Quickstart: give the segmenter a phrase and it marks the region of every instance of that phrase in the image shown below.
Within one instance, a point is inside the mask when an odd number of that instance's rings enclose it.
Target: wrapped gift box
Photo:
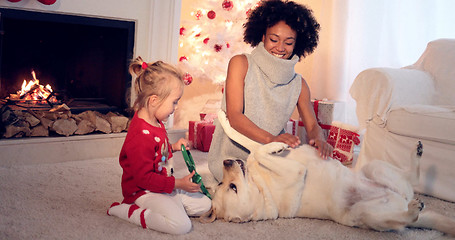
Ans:
[[[221,100],[213,99],[209,99],[204,106],[200,113],[200,120],[203,121],[204,119],[213,121],[214,117],[215,119],[217,115],[217,113],[221,107]]]
[[[333,158],[338,160],[345,165],[349,165],[353,162],[354,152],[354,147],[360,143],[359,135],[358,132],[358,128],[352,125],[347,124],[335,121],[332,124],[327,142],[334,147]]]
[[[337,120],[339,121],[343,119],[344,113],[344,104],[341,102],[325,100],[312,100],[314,110],[318,123],[322,129],[325,138],[327,139],[329,135],[330,128],[333,121]],[[295,135],[299,136],[302,142],[307,143],[308,141],[306,131],[303,122],[291,119],[290,119],[286,126],[286,132]]]
[[[193,143],[193,148],[195,148],[201,151],[207,152],[209,151],[213,135],[215,128],[215,124],[214,126],[213,122],[207,121],[189,121],[189,126],[188,137],[189,141]]]
[[[290,119],[287,123],[286,125],[285,132],[290,134],[295,135],[297,136],[298,134],[297,133],[299,121],[292,119]]]
[[[317,120],[319,124],[323,129],[330,130],[330,125],[331,125],[333,121],[344,121],[344,102],[327,100],[328,99],[324,99],[322,100],[312,100],[314,112],[315,112]]]

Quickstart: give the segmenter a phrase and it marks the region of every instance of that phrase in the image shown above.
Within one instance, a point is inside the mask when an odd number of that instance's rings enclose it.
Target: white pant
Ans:
[[[158,231],[175,234],[183,234],[189,232],[192,226],[189,216],[199,216],[211,209],[211,200],[200,192],[191,193],[178,189],[169,194],[156,193],[150,192],[138,198],[134,203],[141,208],[150,210],[150,214],[146,218],[147,227]]]

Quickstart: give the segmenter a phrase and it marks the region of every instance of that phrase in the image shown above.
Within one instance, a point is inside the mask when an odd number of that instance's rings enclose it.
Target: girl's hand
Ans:
[[[197,192],[200,190],[200,186],[198,184],[191,182],[191,179],[195,173],[195,171],[193,171],[193,172],[186,176],[180,179],[175,179],[175,184],[174,189],[181,189],[187,192]]]
[[[325,141],[318,139],[312,139],[309,141],[309,145],[313,146],[318,149],[320,155],[323,159],[327,159],[328,157],[332,157],[333,153],[333,147]]]
[[[183,144],[185,146],[186,150],[189,150],[190,146],[189,148],[189,141],[187,139],[181,138],[177,141],[177,142],[171,145],[172,149],[173,152],[178,151],[182,150],[181,149],[181,145]]]
[[[301,142],[299,138],[298,137],[288,133],[284,133],[277,136],[274,136],[271,141],[272,142],[282,142],[288,145],[293,148],[297,147]]]

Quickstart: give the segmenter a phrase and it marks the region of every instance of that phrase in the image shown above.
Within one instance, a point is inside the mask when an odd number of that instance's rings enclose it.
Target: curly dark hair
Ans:
[[[254,47],[260,43],[268,28],[273,26],[282,20],[293,29],[297,34],[296,42],[293,54],[297,55],[299,58],[304,57],[313,52],[318,43],[320,26],[314,17],[311,9],[307,8],[307,7],[288,0],[268,0],[262,2],[259,6],[252,11],[249,16],[246,23],[243,25],[244,29],[244,41]]]

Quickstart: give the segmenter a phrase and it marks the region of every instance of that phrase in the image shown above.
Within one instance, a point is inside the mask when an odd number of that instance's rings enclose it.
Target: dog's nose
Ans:
[[[228,159],[223,161],[223,165],[226,167],[230,167],[234,164],[234,160]]]

